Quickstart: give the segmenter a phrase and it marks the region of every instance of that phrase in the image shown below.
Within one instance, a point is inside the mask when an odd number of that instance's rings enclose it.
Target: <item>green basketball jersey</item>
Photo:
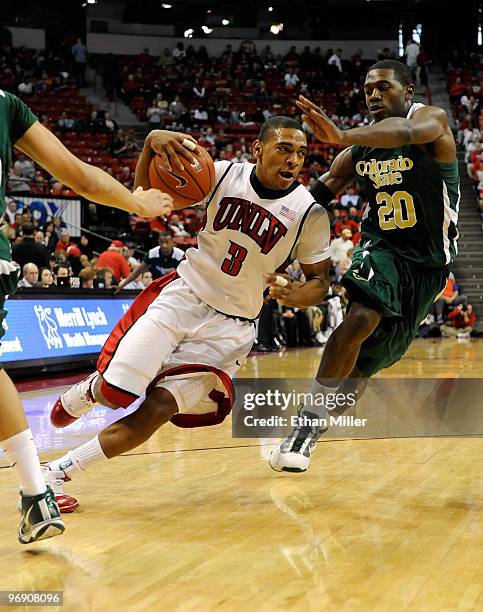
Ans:
[[[361,225],[361,245],[384,243],[401,257],[423,267],[430,268],[442,267],[452,262],[457,253],[456,241],[458,236],[457,225],[460,195],[458,163],[438,163],[417,145],[405,145],[390,149],[383,149],[359,146],[352,146],[352,157],[355,175],[368,201]]]
[[[12,148],[16,141],[20,139],[27,130],[37,119],[28,107],[16,96],[0,89],[0,219],[4,212],[6,207],[5,200],[5,195],[8,177],[8,171],[12,158]],[[0,259],[11,260],[11,251],[9,242],[3,232],[0,232]]]

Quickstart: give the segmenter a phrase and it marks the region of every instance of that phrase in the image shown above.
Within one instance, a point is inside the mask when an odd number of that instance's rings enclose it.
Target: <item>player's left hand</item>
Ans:
[[[184,171],[184,163],[193,163],[197,161],[193,154],[202,154],[196,141],[191,135],[165,130],[152,130],[145,139],[145,143],[156,153],[161,156],[167,169],[172,170],[173,168]],[[193,148],[189,148],[182,143],[187,141],[191,142]]]
[[[269,286],[269,297],[276,300],[281,305],[289,305],[294,285],[290,280],[288,274],[276,274],[268,273],[263,275],[265,281]],[[277,281],[281,278],[287,279],[288,283],[286,286],[281,286]]]
[[[135,209],[131,211],[133,213],[143,217],[152,217],[168,215],[172,212],[174,200],[170,195],[153,188],[146,190],[145,191],[140,185],[132,194],[136,204]]]
[[[312,129],[317,139],[323,142],[334,144],[344,144],[344,132],[338,128],[323,110],[305,97],[300,95],[296,103],[298,107],[302,112],[302,118]]]

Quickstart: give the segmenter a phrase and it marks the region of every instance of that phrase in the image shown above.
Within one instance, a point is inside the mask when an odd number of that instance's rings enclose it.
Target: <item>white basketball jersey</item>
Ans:
[[[297,183],[285,191],[269,190],[263,187],[255,174],[255,166],[250,163],[234,163],[223,161],[215,163],[216,186],[206,199],[207,211],[206,226],[198,233],[198,247],[187,250],[185,259],[176,270],[197,296],[214,309],[227,315],[253,319],[258,316],[263,304],[263,293],[267,286],[264,280],[264,274],[283,270],[296,257],[302,264],[315,264],[329,257],[330,226],[327,213],[313,198],[305,187]]]

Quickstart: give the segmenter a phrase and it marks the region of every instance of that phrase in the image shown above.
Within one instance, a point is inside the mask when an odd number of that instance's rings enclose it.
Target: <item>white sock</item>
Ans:
[[[32,496],[44,493],[46,490],[46,485],[43,478],[36,447],[32,435],[31,430],[27,429],[1,442],[0,447],[5,454],[10,464],[15,467],[19,480],[21,491],[26,495]]]
[[[331,399],[337,392],[337,387],[330,387],[322,385],[314,378],[311,388],[310,393],[313,399],[311,405],[304,406],[304,410],[315,414],[320,418],[327,418],[331,408],[332,404],[328,402],[328,398]],[[328,403],[330,407],[326,407]]]
[[[70,479],[75,472],[87,470],[88,466],[99,461],[107,458],[104,453],[100,444],[98,436],[77,448],[70,451],[60,458],[50,462],[49,465],[52,470],[63,470]]]

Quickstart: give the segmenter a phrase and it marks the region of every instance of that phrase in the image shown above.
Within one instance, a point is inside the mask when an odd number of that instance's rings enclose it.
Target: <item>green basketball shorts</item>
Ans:
[[[360,302],[383,313],[383,317],[375,331],[362,344],[356,366],[366,376],[371,376],[382,369],[390,366],[399,361],[416,335],[420,325],[430,312],[437,297],[444,289],[450,268],[422,268],[413,263],[403,259],[387,246],[380,244],[372,247],[355,247],[351,266],[342,279],[342,283],[348,291],[350,302]]]

